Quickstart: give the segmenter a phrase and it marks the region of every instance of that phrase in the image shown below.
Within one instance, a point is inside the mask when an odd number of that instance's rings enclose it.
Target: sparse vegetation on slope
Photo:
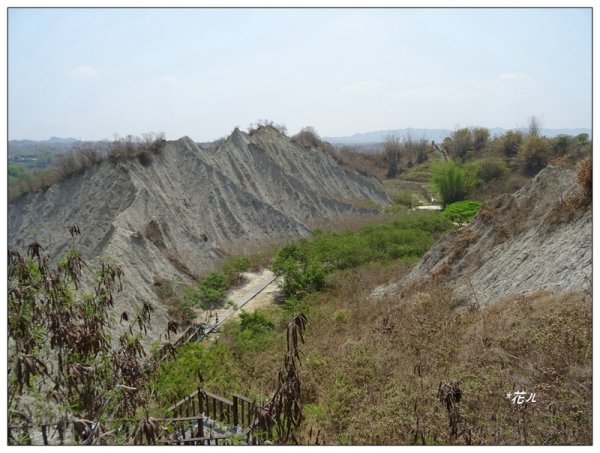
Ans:
[[[153,156],[157,153],[164,142],[163,134],[147,134],[142,137],[128,136],[122,139],[118,139],[110,143],[106,151],[91,147],[85,147],[57,156],[50,167],[32,173],[18,172],[18,169],[13,169],[13,177],[9,179],[9,184],[8,188],[9,200],[13,200],[26,193],[35,192],[46,189],[56,183],[84,171],[105,160],[116,161],[137,159],[142,165],[147,166],[152,162]]]
[[[307,418],[303,432],[320,429],[324,444],[361,445],[461,444],[488,445],[557,445],[591,443],[591,303],[578,294],[555,295],[542,293],[507,300],[487,309],[473,307],[456,311],[456,301],[448,288],[435,283],[411,301],[394,299],[372,300],[366,295],[378,270],[368,271],[354,270],[342,275],[334,290],[320,296],[318,304],[321,311],[313,319],[307,333],[308,342],[305,351]],[[460,436],[452,435],[444,405],[437,397],[440,384],[458,381],[461,391],[459,429]],[[536,394],[536,403],[514,405],[505,395],[516,391]],[[343,323],[338,315],[342,309],[345,314]]]

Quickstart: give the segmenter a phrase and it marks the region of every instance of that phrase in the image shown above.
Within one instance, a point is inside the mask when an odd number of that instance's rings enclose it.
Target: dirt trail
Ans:
[[[262,307],[275,303],[276,298],[280,290],[280,284],[281,280],[268,269],[264,269],[259,272],[247,272],[242,274],[246,278],[246,282],[239,287],[229,291],[226,295],[225,300],[233,303],[226,303],[223,308],[209,312],[200,309],[196,310],[196,317],[193,323],[207,323],[211,325],[221,324],[226,320],[233,319],[239,316],[242,310],[252,312]]]

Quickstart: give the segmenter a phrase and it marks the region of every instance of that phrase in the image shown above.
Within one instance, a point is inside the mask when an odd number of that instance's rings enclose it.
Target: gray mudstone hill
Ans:
[[[153,286],[158,279],[191,283],[191,277],[211,269],[228,253],[238,253],[256,248],[257,244],[306,236],[310,232],[306,222],[322,219],[334,219],[346,216],[374,214],[375,210],[356,207],[368,200],[380,204],[390,204],[380,180],[342,168],[328,155],[317,149],[294,142],[271,127],[262,127],[250,135],[236,129],[229,137],[205,149],[187,137],[164,143],[151,160],[125,159],[109,159],[38,192],[24,195],[8,204],[8,245],[24,251],[34,239],[44,246],[51,259],[55,259],[67,251],[72,242],[67,226],[75,224],[81,228],[79,247],[86,262],[92,266],[106,258],[124,266],[123,293],[117,295],[116,313],[140,306],[143,301],[151,301],[155,307],[154,325],[164,327],[167,319],[166,310],[161,305]]]

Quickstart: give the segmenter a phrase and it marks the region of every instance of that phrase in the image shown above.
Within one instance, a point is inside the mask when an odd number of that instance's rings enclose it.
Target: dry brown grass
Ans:
[[[577,181],[580,187],[580,200],[582,204],[586,205],[591,203],[592,199],[592,189],[593,191],[592,177],[593,169],[591,156],[586,159],[580,162],[577,168]]]
[[[363,269],[358,276],[354,271],[343,275],[333,290],[323,295],[319,303],[320,315],[309,319],[304,363],[306,419],[303,433],[307,440],[310,428],[321,430],[321,439],[326,444],[458,444],[470,442],[483,445],[544,444],[591,444],[591,303],[580,294],[560,294],[539,293],[524,297],[509,298],[485,309],[473,307],[453,309],[456,304],[451,291],[442,284],[436,284],[428,290],[414,295],[411,300],[370,300],[366,296],[372,281],[378,280],[376,269]],[[463,397],[459,403],[461,429],[469,429],[469,437],[452,435],[448,428],[448,412],[438,397],[440,383],[460,382]],[[513,405],[506,397],[507,392],[522,390],[536,393],[537,402],[522,406]],[[344,310],[345,316],[335,315]]]
[[[481,236],[481,232],[473,228],[466,227],[461,230],[458,233],[455,237],[455,239],[452,244],[447,262],[450,264],[454,263],[465,255],[465,253],[471,244],[477,241]]]
[[[338,150],[329,145],[324,151],[332,157],[341,167],[352,171],[356,171],[367,176],[373,176],[383,180],[387,177],[387,172],[388,168],[386,163],[384,154],[381,152],[374,152],[370,153],[362,152],[351,147],[345,146]]]
[[[172,282],[162,278],[155,277],[153,287],[156,294],[165,306],[170,319],[173,320],[182,326],[187,326],[194,318],[194,314],[189,306],[184,303],[182,297],[178,294]]]
[[[545,220],[546,226],[551,227],[559,224],[573,221],[586,212],[592,201],[592,161],[591,156],[586,159],[581,160],[577,166],[575,179],[579,189],[578,193],[565,198],[560,198]]]

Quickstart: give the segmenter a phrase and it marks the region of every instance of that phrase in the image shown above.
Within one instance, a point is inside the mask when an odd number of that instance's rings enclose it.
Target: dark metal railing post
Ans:
[[[239,426],[239,418],[238,407],[239,401],[238,397],[234,393],[233,398],[233,423],[235,427]]]
[[[43,442],[46,447],[48,444],[47,431],[47,427],[46,425],[42,425],[41,427]]]

